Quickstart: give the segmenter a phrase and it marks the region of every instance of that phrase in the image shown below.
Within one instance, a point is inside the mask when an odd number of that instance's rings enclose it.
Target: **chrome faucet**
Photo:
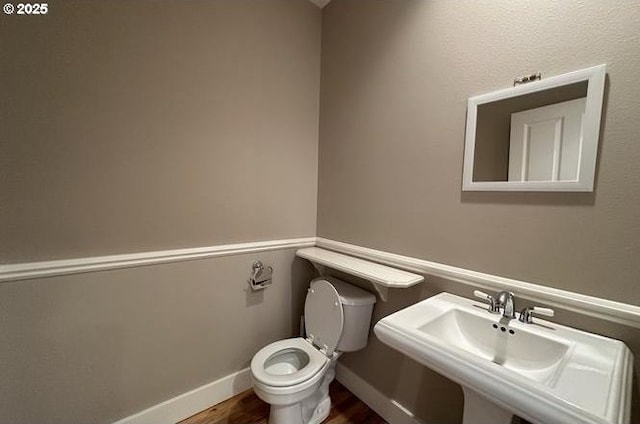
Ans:
[[[496,301],[498,309],[502,308],[502,314],[504,318],[511,319],[515,318],[514,296],[512,292],[505,291],[501,291],[497,296]]]

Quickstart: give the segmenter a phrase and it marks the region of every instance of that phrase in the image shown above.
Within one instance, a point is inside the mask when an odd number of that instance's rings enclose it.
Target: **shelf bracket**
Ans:
[[[382,286],[373,282],[369,281],[373,286],[375,290],[378,294],[380,298],[383,302],[386,302],[388,298],[388,287]]]
[[[372,281],[368,279],[364,279],[372,285],[375,291],[378,295],[381,301],[386,302],[388,298],[388,287],[383,286]],[[319,273],[320,277],[321,276],[327,275],[327,266],[319,264],[319,263],[311,261],[314,267]]]
[[[311,261],[312,265],[314,266],[321,276],[325,275],[326,270],[326,266],[320,264],[316,262]]]

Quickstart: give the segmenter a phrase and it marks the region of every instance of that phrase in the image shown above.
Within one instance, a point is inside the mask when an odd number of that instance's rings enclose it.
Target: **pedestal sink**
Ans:
[[[628,424],[630,420],[631,392],[633,356],[623,342],[537,319],[531,324],[489,313],[483,303],[446,293],[442,293],[385,317],[375,325],[374,331],[381,341],[461,385],[465,394],[463,424],[509,424],[515,414],[535,424]]]

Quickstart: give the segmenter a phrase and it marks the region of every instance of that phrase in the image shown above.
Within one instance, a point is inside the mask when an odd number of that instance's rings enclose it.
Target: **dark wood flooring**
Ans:
[[[230,399],[220,403],[196,414],[177,424],[267,424],[269,411],[269,405],[257,397],[251,389],[237,395]],[[362,423],[373,424],[385,424],[384,420],[337,381],[333,381],[330,386],[330,394],[332,402],[332,408],[329,415],[323,424],[358,424]]]

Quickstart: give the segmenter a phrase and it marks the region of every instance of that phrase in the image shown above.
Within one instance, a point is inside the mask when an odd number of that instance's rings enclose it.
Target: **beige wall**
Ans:
[[[320,10],[310,2],[286,0],[146,1],[51,1],[46,16],[0,16],[0,90],[2,94],[0,160],[0,263],[213,245],[223,243],[309,236],[314,234],[316,222],[317,161],[320,55]]]
[[[550,1],[522,2],[486,0],[380,1],[334,0],[323,10],[318,227],[318,236],[554,287],[639,305],[640,205],[640,119],[640,87],[636,82],[640,61],[638,51],[640,4],[636,1]],[[602,63],[607,63],[608,79],[595,193],[590,194],[552,193],[461,193],[461,183],[466,106],[467,97],[510,86],[515,77],[537,71],[550,76]],[[428,424],[459,423],[460,389],[384,346],[372,336],[368,349],[344,357],[345,364],[392,399],[396,399]],[[425,286],[404,292],[392,291],[390,303],[376,305],[376,319],[442,290],[469,295],[472,288],[428,277]],[[558,311],[557,321],[623,339],[640,358],[639,331]],[[637,383],[634,396],[635,420],[640,416]],[[399,364],[391,369],[380,365],[393,362]]]
[[[0,264],[310,236],[315,234],[316,218],[321,11],[308,1],[284,0],[148,1],[62,1],[50,2],[48,16],[0,16]],[[290,250],[5,283],[0,288],[0,423],[109,423],[246,367],[254,353],[269,342],[296,334],[311,267]],[[261,294],[248,294],[245,287],[255,258],[274,266],[274,284]]]
[[[538,1],[531,3],[505,1],[379,1],[335,0],[324,9],[323,18],[318,230],[319,236],[620,301],[640,305],[640,290],[637,283],[640,272],[640,144],[637,139],[640,132],[640,86],[636,82],[640,61],[637,41],[640,36],[640,4],[636,1]],[[607,63],[608,83],[595,193],[461,193],[461,185],[466,103],[467,97],[510,86],[514,77],[540,69],[544,75],[554,75],[600,63]]]
[[[298,324],[312,268],[306,261],[295,259],[295,249],[262,253],[7,283],[0,285],[0,422],[10,424],[57,423],[63,424],[110,423],[247,367],[255,353],[269,342],[299,334]],[[247,291],[247,280],[255,258],[274,268],[274,281],[268,289],[255,293]]]

